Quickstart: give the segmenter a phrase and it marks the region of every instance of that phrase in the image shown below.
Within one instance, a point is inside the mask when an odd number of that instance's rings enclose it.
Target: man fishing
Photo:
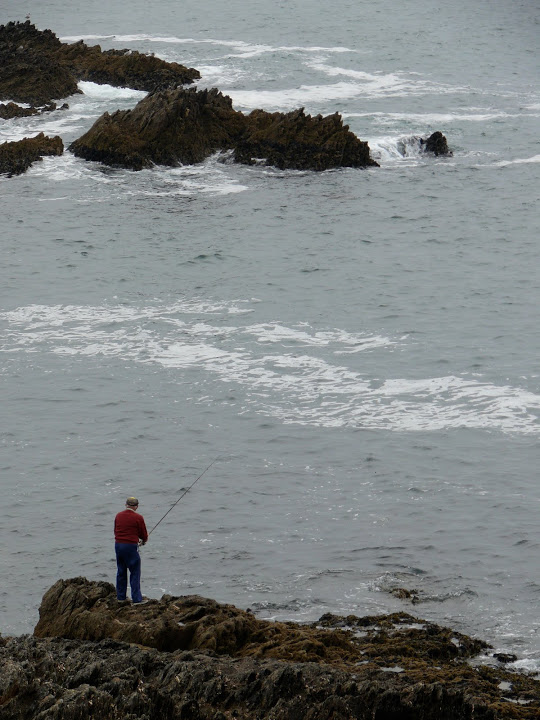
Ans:
[[[126,501],[126,509],[116,515],[114,524],[115,544],[115,550],[117,562],[116,592],[118,601],[125,601],[127,589],[127,575],[128,569],[130,576],[131,598],[133,603],[144,603],[140,587],[141,569],[141,561],[138,549],[139,544],[145,545],[148,539],[148,534],[143,516],[137,512],[139,503],[137,498],[129,497]]]

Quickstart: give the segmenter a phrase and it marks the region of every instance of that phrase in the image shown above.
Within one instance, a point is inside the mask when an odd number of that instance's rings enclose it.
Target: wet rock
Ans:
[[[146,718],[214,720],[221,718],[291,720],[402,720],[493,720],[515,718],[537,718],[540,713],[540,683],[532,677],[487,666],[473,667],[469,660],[488,647],[486,643],[403,613],[366,617],[325,615],[316,623],[302,624],[270,622],[256,618],[253,613],[197,596],[174,597],[167,595],[143,605],[117,604],[113,585],[76,578],[58,581],[44,596],[34,637],[0,640],[0,706],[3,720],[69,720],[93,715],[101,720]]]
[[[36,107],[24,108],[17,104],[12,102],[5,104],[0,104],[0,119],[10,119],[18,117],[25,117],[33,115],[39,114],[39,110]]]
[[[154,718],[161,720],[233,720],[349,720],[394,719],[453,720],[480,718],[490,720],[504,716],[493,711],[478,698],[466,698],[460,687],[446,687],[441,683],[417,682],[408,686],[401,676],[374,669],[368,677],[333,668],[306,663],[287,663],[249,658],[234,661],[226,657],[214,657],[198,652],[178,652],[170,654],[107,640],[95,643],[57,639],[46,640],[27,637],[9,641],[0,651],[3,670],[0,676],[0,706],[3,720],[69,720],[93,717],[103,720],[142,720]]]
[[[444,155],[450,155],[454,154],[449,150],[446,137],[439,131],[436,131],[426,139],[420,139],[420,143],[425,152],[433,153],[435,156]]]
[[[398,588],[394,588],[390,590],[390,594],[394,596],[399,599],[406,600],[410,600],[414,604],[420,603],[420,599],[417,590],[410,590],[406,588],[400,587]]]
[[[517,656],[513,654],[509,653],[494,653],[493,656],[495,659],[502,663],[511,663],[517,661]]]
[[[41,160],[43,156],[56,155],[62,155],[64,147],[60,136],[49,137],[41,133],[33,138],[24,138],[23,140],[12,142],[7,142],[0,145],[0,174],[8,174],[8,177],[24,173],[35,161]]]
[[[27,20],[25,23],[11,22],[0,27],[0,99],[5,99],[39,105],[80,92],[77,85],[79,80],[90,80],[97,83],[107,83],[112,85],[150,91],[157,88],[170,87],[191,83],[200,76],[197,70],[129,50],[116,50],[102,51],[99,46],[89,47],[82,41],[72,44],[63,44],[51,30],[39,30]]]
[[[0,119],[12,119],[18,117],[26,117],[41,114],[45,112],[51,112],[57,109],[57,104],[53,102],[47,104],[39,108],[33,107],[24,108],[17,104],[12,102],[5,104],[0,104]],[[67,103],[64,103],[60,109],[69,109]]]
[[[301,109],[287,114],[256,111],[247,116],[233,109],[231,99],[217,90],[176,89],[171,91],[156,92],[141,100],[133,110],[119,111],[101,116],[87,133],[70,145],[70,150],[78,156],[110,165],[139,170],[156,164],[171,165],[198,163],[217,151],[234,150],[235,161],[252,164],[258,161],[281,168],[321,170],[337,167],[362,167],[376,164],[370,157],[368,144],[361,141],[343,125],[339,115],[312,118]]]

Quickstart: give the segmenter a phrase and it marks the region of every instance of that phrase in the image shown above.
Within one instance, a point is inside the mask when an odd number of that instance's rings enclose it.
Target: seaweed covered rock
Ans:
[[[33,138],[24,138],[23,140],[11,142],[6,142],[0,145],[0,173],[6,174],[10,177],[24,173],[36,160],[41,160],[43,156],[62,155],[64,147],[62,140],[59,136],[49,137],[44,135],[43,132]]]
[[[10,639],[0,647],[0,713],[3,720],[71,720],[92,717],[101,720],[135,719],[184,720],[371,720],[493,720],[513,717],[534,718],[535,708],[520,708],[508,702],[501,702],[498,708],[491,708],[478,696],[467,697],[462,684],[424,681],[411,682],[401,674],[376,668],[356,673],[310,663],[293,663],[245,658],[239,660],[197,652],[161,653],[155,650],[107,640],[96,643],[58,639],[48,640],[25,637]],[[524,714],[505,714],[513,710]]]
[[[156,164],[173,165],[198,163],[216,151],[233,150],[236,161],[252,165],[257,160],[281,168],[320,170],[337,167],[362,167],[376,164],[370,157],[368,144],[360,140],[344,126],[338,114],[327,117],[306,115],[302,109],[286,114],[257,110],[247,116],[233,109],[232,100],[217,90],[176,89],[154,93],[141,100],[133,110],[117,111],[111,115],[106,113],[97,120],[87,133],[70,145],[70,150],[78,156],[110,165],[139,170]]]
[[[240,141],[235,148],[235,160],[251,165],[259,159],[264,159],[265,164],[272,165],[282,169],[323,170],[340,167],[356,167],[379,166],[371,157],[368,143],[360,140],[342,122],[341,116],[337,113],[324,117],[320,115],[313,117],[304,113],[304,109],[300,108],[287,114],[255,110],[247,118],[247,128]]]
[[[77,84],[79,80],[89,80],[98,83],[149,91],[191,83],[201,76],[197,70],[174,63],[170,63],[155,57],[127,50],[116,50],[102,51],[99,46],[88,47],[83,41],[72,44],[63,44],[51,30],[38,30],[29,20],[24,23],[13,22],[0,26],[0,98],[39,105],[80,92]]]
[[[305,624],[273,622],[256,618],[252,612],[197,596],[174,597],[167,595],[142,605],[117,602],[114,587],[107,582],[92,582],[81,577],[57,582],[44,596],[34,637],[0,641],[0,704],[5,720],[34,720],[36,707],[40,708],[39,720],[67,720],[93,712],[101,720],[126,717],[192,718],[198,720],[258,719],[365,720],[417,720],[502,720],[540,717],[540,682],[532,677],[485,665],[473,666],[469,660],[490,650],[485,642],[403,613],[366,617],[325,615],[316,623]]]
[[[435,156],[446,155],[453,155],[448,146],[446,137],[439,130],[430,135],[427,139],[420,139],[420,144],[425,152],[433,153]]]

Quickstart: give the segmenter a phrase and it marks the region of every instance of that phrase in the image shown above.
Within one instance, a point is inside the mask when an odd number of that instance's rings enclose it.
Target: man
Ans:
[[[144,602],[140,587],[141,567],[141,562],[138,549],[139,543],[145,545],[148,539],[148,534],[143,516],[137,512],[139,503],[135,497],[129,497],[126,502],[126,509],[116,515],[114,524],[115,542],[115,548],[117,563],[117,575],[116,582],[117,600],[122,601],[126,600],[127,584],[127,570],[130,574],[131,598],[133,603],[140,603]]]

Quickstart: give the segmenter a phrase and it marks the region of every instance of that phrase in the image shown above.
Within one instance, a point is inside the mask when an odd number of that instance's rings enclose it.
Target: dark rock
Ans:
[[[435,156],[444,155],[450,155],[454,154],[449,150],[446,137],[439,131],[435,131],[429,138],[420,140],[420,143],[425,152],[433,153]]]
[[[174,165],[200,162],[214,152],[233,150],[236,161],[251,164],[261,157],[266,164],[282,168],[321,170],[337,167],[363,167],[377,164],[370,157],[368,144],[361,141],[343,125],[339,115],[312,118],[301,109],[288,114],[276,113],[270,114],[259,109],[246,116],[232,108],[232,100],[215,89],[202,91],[178,89],[154,93],[141,100],[133,110],[118,111],[111,115],[106,113],[80,138],[70,145],[70,150],[78,156],[110,165],[139,170],[157,164]]]
[[[502,711],[490,708],[479,695],[467,697],[461,686],[419,680],[410,684],[400,675],[373,668],[369,676],[307,663],[287,663],[249,658],[234,661],[226,657],[211,657],[202,653],[164,653],[122,643],[49,640],[25,637],[11,640],[0,650],[0,709],[2,720],[81,720],[91,717],[101,720],[215,720],[219,718],[243,720],[390,720],[470,720],[535,716],[504,713],[504,707],[514,710],[510,703],[501,703]]]
[[[97,83],[108,83],[112,85],[150,91],[159,88],[191,83],[200,76],[197,70],[129,50],[112,50],[103,52],[99,46],[89,47],[81,41],[72,45],[62,43],[51,30],[40,31],[28,21],[24,23],[13,22],[0,26],[0,98],[40,105],[54,99],[62,98],[80,92],[77,85],[78,80],[90,80]]]
[[[409,590],[406,588],[401,587],[397,588],[394,588],[389,591],[394,596],[399,599],[406,600],[410,600],[414,604],[421,602],[417,590]]]
[[[0,147],[0,173],[6,174],[10,177],[24,173],[35,161],[40,160],[43,156],[54,155],[61,155],[64,149],[62,140],[59,136],[51,137],[46,136],[42,133],[32,138],[25,138],[19,141],[3,143]]]

